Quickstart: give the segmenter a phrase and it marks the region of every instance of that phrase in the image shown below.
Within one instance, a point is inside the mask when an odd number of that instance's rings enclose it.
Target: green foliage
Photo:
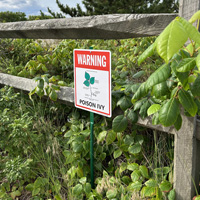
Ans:
[[[59,8],[62,13],[55,13],[53,12],[48,8],[49,13],[54,17],[57,18],[63,18],[65,14],[69,15],[72,17],[86,16],[93,15],[111,14],[118,13],[170,13],[177,12],[178,10],[178,1],[176,0],[165,0],[161,2],[156,0],[152,1],[152,0],[143,1],[145,0],[139,1],[134,1],[134,2],[130,0],[116,1],[112,0],[112,1],[107,0],[103,2],[101,1],[96,1],[94,2],[90,0],[83,0],[82,3],[84,6],[86,11],[85,11],[81,8],[80,4],[78,4],[74,7],[71,8],[67,5],[63,5],[59,0],[55,0]]]
[[[155,166],[161,169],[171,164],[174,155],[169,150],[163,149],[161,157],[166,161],[159,163],[153,160],[155,149],[151,136],[143,128],[136,126],[139,112],[144,119],[151,107],[157,99],[145,97],[136,102],[131,96],[140,88],[136,100],[150,93],[151,88],[146,89],[146,84],[139,83],[147,78],[152,70],[156,70],[158,66],[164,64],[157,55],[144,61],[138,66],[137,59],[145,49],[149,47],[155,40],[155,38],[139,38],[141,39],[117,40],[104,41],[100,40],[86,40],[82,41],[64,40],[52,47],[45,46],[40,41],[24,40],[5,41],[5,48],[7,52],[7,68],[0,67],[3,72],[34,79],[38,86],[29,93],[31,100],[27,99],[23,94],[15,94],[12,89],[2,89],[0,95],[1,114],[2,118],[0,132],[3,139],[0,143],[0,149],[6,149],[1,155],[0,171],[5,168],[7,175],[12,176],[16,171],[6,167],[7,159],[14,161],[18,155],[20,159],[16,166],[22,167],[20,171],[27,171],[27,177],[22,173],[14,179],[13,175],[13,182],[21,181],[22,188],[19,192],[26,191],[34,199],[120,199],[124,200],[140,198],[144,194],[148,197],[161,199],[166,197],[169,192],[162,193],[160,187],[163,181],[172,181],[172,169],[161,171],[158,176],[154,171]],[[96,143],[94,151],[95,165],[95,189],[91,190],[90,180],[89,151],[89,117],[87,112],[75,109],[56,103],[58,89],[62,86],[73,87],[73,48],[87,48],[91,46],[95,49],[107,49],[112,51],[112,85],[113,91],[112,96],[113,106],[120,114],[110,119],[95,115],[95,121],[94,134]],[[151,78],[150,82],[153,86],[156,96],[161,97],[166,90],[169,96],[169,91],[174,85],[168,82],[169,68],[166,64],[161,72],[162,79]],[[0,189],[0,194],[7,200],[11,195],[11,190]],[[88,72],[84,77],[89,84],[93,84],[95,80]],[[145,183],[150,179],[156,181],[157,186],[153,188]],[[163,148],[167,145],[162,145],[164,139],[160,138],[159,145]],[[158,114],[160,109],[152,110],[152,115]],[[177,127],[181,126],[178,114],[177,121]],[[46,94],[49,98],[43,100],[42,96]],[[0,174],[2,181],[6,174]],[[14,195],[20,195],[17,191]],[[134,108],[131,102],[135,103]],[[160,105],[160,101],[155,103]]]
[[[24,21],[28,20],[26,18],[26,14],[22,12],[14,12],[6,11],[4,12],[0,12],[0,21],[1,23],[8,22],[15,22],[20,21]]]
[[[199,52],[198,52],[200,41],[199,42],[200,35],[198,31],[190,22],[194,23],[194,20],[198,19],[199,13],[198,11],[191,19],[189,23],[184,18],[178,17],[172,21],[158,37],[153,45],[143,53],[138,60],[139,65],[156,50],[160,57],[164,59],[166,64],[163,65],[152,74],[139,88],[133,96],[132,101],[137,109],[140,109],[140,114],[144,104],[151,98],[152,106],[147,111],[149,115],[153,114],[153,123],[156,124],[160,123],[165,126],[169,126],[174,125],[177,130],[181,128],[182,122],[180,111],[182,106],[187,114],[193,117],[198,113],[199,109],[199,83]],[[183,46],[189,37],[191,43],[186,47]],[[139,100],[138,104],[135,100]],[[141,101],[144,103],[139,105]],[[145,96],[148,95],[148,100]],[[144,117],[143,112],[141,117]],[[141,98],[145,99],[143,102]]]

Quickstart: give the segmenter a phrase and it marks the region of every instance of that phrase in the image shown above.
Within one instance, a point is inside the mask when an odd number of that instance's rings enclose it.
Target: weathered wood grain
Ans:
[[[20,77],[15,76],[2,73],[0,73],[0,84],[3,85],[7,85],[17,89],[22,90],[28,92],[34,89],[37,85],[37,84],[34,80],[26,78]],[[74,105],[74,89],[69,87],[61,87],[60,91],[57,92],[58,96],[58,99],[68,105]]]
[[[34,21],[28,21],[9,23],[0,23],[0,38],[21,38],[44,39],[120,39],[138,37],[152,36],[157,35],[178,15],[176,14],[115,14],[111,15],[104,15],[84,17],[67,18],[59,19],[38,20]]]
[[[197,124],[196,117],[194,118],[190,118],[183,116],[182,115],[183,122],[181,130],[176,133],[175,135],[175,139],[174,170],[174,185],[176,193],[176,199],[179,200],[191,200],[195,195],[195,185],[198,189],[199,179],[199,160],[200,162],[199,154],[200,144],[199,140],[196,139],[195,135],[197,132]]]
[[[179,0],[179,14],[180,16],[186,18],[184,19],[189,20],[195,12],[197,12],[200,8],[200,1],[198,0]]]

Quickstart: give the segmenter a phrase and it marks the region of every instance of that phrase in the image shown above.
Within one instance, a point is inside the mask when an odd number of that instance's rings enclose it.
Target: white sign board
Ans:
[[[96,113],[104,116],[111,117],[112,110],[111,93],[111,52],[106,50],[107,51],[99,50],[88,50],[74,49],[74,85],[75,89],[74,93],[75,97],[75,107]]]

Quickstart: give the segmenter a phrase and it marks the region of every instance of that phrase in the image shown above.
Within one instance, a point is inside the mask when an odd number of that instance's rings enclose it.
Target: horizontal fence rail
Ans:
[[[20,77],[2,73],[0,73],[0,84],[10,86],[23,91],[29,92],[34,89],[37,85],[37,82],[34,80],[26,78]],[[60,87],[60,91],[57,91],[58,96],[58,100],[64,103],[65,104],[72,106],[74,105],[74,89],[70,87]],[[139,118],[138,122],[138,126],[139,125],[150,128],[160,131],[172,134],[176,134],[177,132],[173,126],[169,127],[164,127],[161,125],[152,125],[152,122],[151,117],[148,117],[144,119]],[[195,136],[200,139],[200,133],[199,131],[197,131],[198,134]],[[200,122],[198,122],[197,127],[200,131]]]
[[[141,37],[152,36],[158,35],[178,14],[114,14],[112,15],[106,15],[83,17],[56,19],[29,21],[5,23],[0,23],[0,38],[19,38],[42,39],[120,39]]]

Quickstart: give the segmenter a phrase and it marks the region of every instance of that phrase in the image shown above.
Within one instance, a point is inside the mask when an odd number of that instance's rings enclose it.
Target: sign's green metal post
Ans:
[[[93,151],[94,153],[93,148],[93,143],[94,139],[93,136],[94,120],[94,113],[92,112],[90,112],[90,170],[91,182],[91,186],[93,190],[94,188],[94,156]]]
[[[94,140],[93,136],[94,122],[94,114],[91,110],[90,112],[90,169],[91,185],[92,189],[94,189],[94,153],[93,146]],[[88,48],[91,49],[93,49],[93,47]]]

